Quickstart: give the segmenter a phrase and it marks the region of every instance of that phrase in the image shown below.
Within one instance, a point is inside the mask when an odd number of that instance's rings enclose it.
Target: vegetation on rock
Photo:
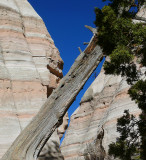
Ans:
[[[142,79],[141,75],[146,73],[141,73],[141,67],[146,65],[146,23],[134,23],[133,20],[137,18],[137,14],[141,7],[145,7],[145,0],[110,0],[109,4],[101,9],[97,8],[95,10],[96,15],[96,19],[95,23],[98,28],[98,43],[102,48],[105,55],[109,57],[110,60],[105,62],[104,68],[106,74],[122,75],[126,77],[127,83],[131,85],[131,87],[128,92],[132,100],[136,102],[141,110],[140,118],[136,118],[134,115],[130,115],[128,110],[125,111],[123,116],[118,119],[117,127],[117,131],[120,133],[120,137],[117,138],[116,142],[109,145],[109,155],[119,158],[123,160],[138,159],[142,160],[146,159],[146,80]]]

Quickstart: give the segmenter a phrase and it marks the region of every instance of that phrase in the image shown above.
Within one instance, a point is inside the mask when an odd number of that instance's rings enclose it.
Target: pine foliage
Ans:
[[[142,80],[141,77],[142,74],[140,68],[137,67],[137,63],[141,66],[146,66],[146,25],[142,23],[134,23],[132,19],[135,19],[137,13],[143,5],[145,8],[145,0],[110,0],[109,4],[101,9],[97,8],[95,10],[96,15],[96,19],[95,23],[98,28],[98,44],[102,47],[104,54],[110,58],[110,60],[105,62],[104,67],[106,75],[107,74],[121,75],[127,78],[127,83],[131,85],[131,87],[128,92],[132,100],[136,102],[141,110],[141,114],[137,119],[134,115],[130,115],[128,110],[125,111],[123,116],[118,119],[117,127],[117,131],[120,133],[120,137],[118,137],[116,143],[109,144],[109,154],[117,158],[124,160],[138,159],[142,160],[146,160],[146,80]]]

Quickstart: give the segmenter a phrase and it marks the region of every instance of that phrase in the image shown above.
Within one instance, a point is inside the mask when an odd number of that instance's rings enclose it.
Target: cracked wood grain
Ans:
[[[63,117],[70,106],[73,102],[79,92],[83,87],[85,83],[96,68],[100,62],[103,56],[102,50],[101,49],[97,44],[97,35],[94,33],[93,37],[92,37],[90,42],[85,51],[81,53],[75,61],[67,75],[61,80],[60,84],[57,89],[55,89],[51,95],[47,100],[38,113],[33,119],[28,126],[24,129],[11,146],[1,160],[36,160],[40,152],[44,145],[58,126],[61,124]]]

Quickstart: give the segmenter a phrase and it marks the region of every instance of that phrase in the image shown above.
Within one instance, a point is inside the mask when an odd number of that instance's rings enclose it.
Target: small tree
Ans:
[[[103,7],[103,9],[96,8],[95,11],[96,15],[96,19],[95,23],[98,28],[98,43],[102,48],[105,55],[109,56],[110,61],[106,61],[104,67],[106,75],[107,74],[121,75],[127,77],[127,83],[131,85],[131,87],[129,90],[130,97],[137,103],[139,108],[141,109],[141,113],[138,120],[132,115],[129,114],[129,111],[125,111],[123,116],[118,121],[117,126],[117,130],[120,134],[120,136],[115,143],[109,144],[109,154],[119,158],[123,160],[129,160],[133,158],[137,155],[143,160],[146,159],[146,80],[140,78],[141,74],[142,75],[140,67],[138,67],[138,62],[140,66],[146,66],[146,28],[145,23],[133,23],[133,19],[141,19],[146,22],[145,18],[136,17],[138,12],[142,6],[145,7],[145,0],[111,0],[108,6]]]

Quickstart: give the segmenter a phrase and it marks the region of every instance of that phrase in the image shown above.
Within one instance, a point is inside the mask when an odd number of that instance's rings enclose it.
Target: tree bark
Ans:
[[[75,99],[80,90],[82,89],[85,83],[88,79],[89,77],[96,68],[100,62],[103,56],[101,48],[97,45],[97,36],[94,32],[94,35],[91,40],[85,51],[81,53],[75,61],[67,75],[61,80],[60,84],[57,89],[55,89],[51,95],[47,100],[38,113],[33,119],[28,126],[24,129],[11,146],[1,160],[36,160],[40,152],[44,145],[55,130],[61,123],[63,118],[63,117],[68,109]]]

